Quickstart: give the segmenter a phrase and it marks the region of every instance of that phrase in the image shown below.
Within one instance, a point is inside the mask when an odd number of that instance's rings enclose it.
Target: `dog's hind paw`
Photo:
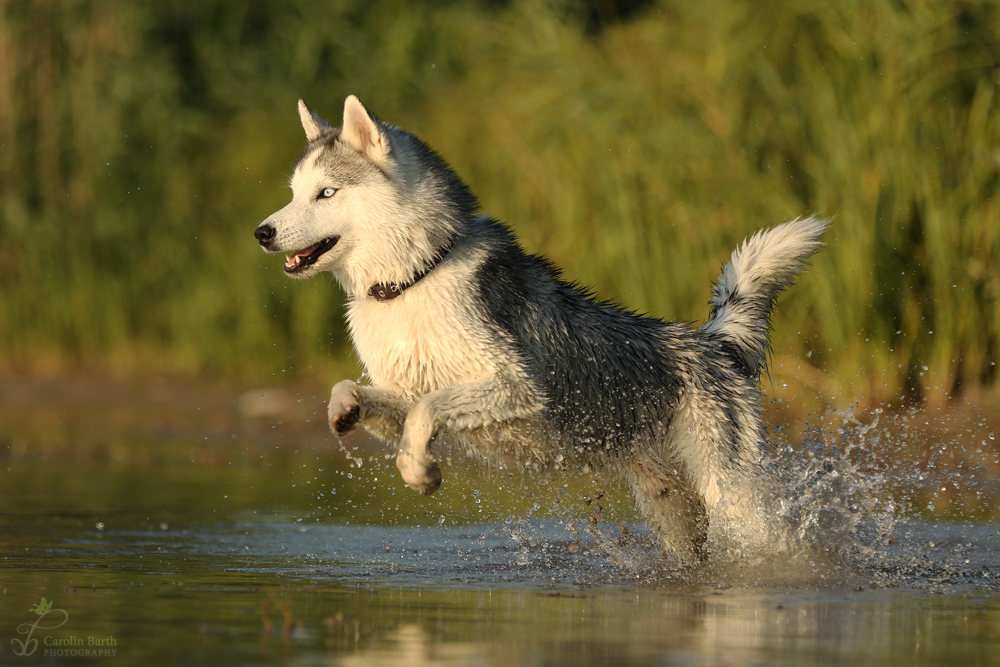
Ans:
[[[349,380],[344,380],[333,387],[328,407],[328,420],[332,431],[339,436],[344,436],[352,431],[360,419],[360,406],[355,388],[356,384]]]

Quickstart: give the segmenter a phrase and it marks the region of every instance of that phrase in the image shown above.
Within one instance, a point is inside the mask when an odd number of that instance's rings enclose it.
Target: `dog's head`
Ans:
[[[266,252],[288,254],[284,270],[291,277],[306,278],[323,271],[331,271],[350,295],[360,296],[376,283],[406,283],[419,268],[431,263],[475,211],[477,203],[467,188],[431,149],[411,135],[374,117],[353,94],[346,99],[341,129],[331,126],[299,100],[299,115],[309,143],[297,163],[291,179],[292,202],[257,226],[255,237]]]

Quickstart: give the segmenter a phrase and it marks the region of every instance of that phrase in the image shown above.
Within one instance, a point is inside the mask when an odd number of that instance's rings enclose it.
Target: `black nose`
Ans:
[[[260,244],[265,244],[270,242],[274,238],[276,231],[274,227],[265,223],[256,228],[254,235]]]

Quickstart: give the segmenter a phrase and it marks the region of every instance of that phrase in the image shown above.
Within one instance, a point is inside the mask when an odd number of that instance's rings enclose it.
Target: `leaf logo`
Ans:
[[[29,609],[38,615],[43,616],[51,610],[53,602],[52,601],[48,601],[43,597],[40,603],[34,607]]]
[[[39,640],[32,637],[35,630],[40,629],[50,630],[58,628],[68,622],[69,615],[65,610],[57,609],[52,609],[53,601],[47,601],[43,596],[40,603],[29,610],[39,615],[33,623],[22,623],[16,628],[17,633],[26,637],[22,640],[14,638],[10,641],[15,645],[14,653],[19,656],[32,655],[38,647]],[[54,625],[41,625],[42,621],[51,613],[59,613],[63,615],[62,621]]]

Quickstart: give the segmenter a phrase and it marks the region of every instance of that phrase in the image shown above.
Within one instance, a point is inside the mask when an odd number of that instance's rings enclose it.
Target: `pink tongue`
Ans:
[[[310,247],[300,251],[291,256],[286,258],[286,267],[294,267],[300,262],[302,258],[306,257],[316,250],[319,244],[318,243]]]

